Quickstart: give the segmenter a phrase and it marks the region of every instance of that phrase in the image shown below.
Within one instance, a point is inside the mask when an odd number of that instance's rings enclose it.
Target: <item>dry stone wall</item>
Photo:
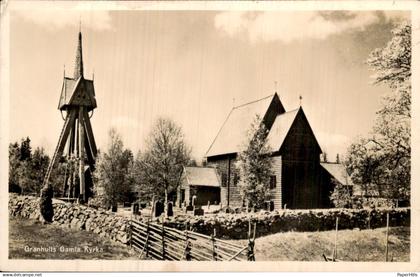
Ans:
[[[86,230],[98,234],[99,236],[108,238],[114,241],[120,242],[125,244],[129,244],[129,235],[130,223],[128,218],[116,215],[110,212],[99,210],[76,204],[66,203],[59,202],[61,203],[53,203],[54,212],[53,223],[54,224],[77,230]],[[20,217],[36,219],[42,221],[39,211],[39,201],[37,197],[29,196],[21,196],[14,194],[9,194],[9,212],[10,216],[20,216]]]
[[[386,216],[389,212],[390,222],[390,226],[410,226],[410,208],[399,208],[397,209],[361,209],[357,210],[349,209],[330,209],[308,210],[284,210],[269,212],[261,212],[249,214],[230,214],[222,213],[211,215],[197,216],[193,217],[180,215],[166,220],[165,225],[171,227],[182,230],[188,228],[193,231],[208,235],[211,235],[216,229],[216,236],[220,238],[233,239],[243,239],[247,238],[249,226],[249,221],[256,224],[256,235],[257,237],[275,233],[293,231],[308,232],[334,230],[337,216],[339,219],[339,229],[361,229],[386,227]]]
[[[249,214],[228,214],[224,213],[214,214],[208,214],[203,216],[179,215],[166,219],[164,225],[181,230],[189,229],[202,234],[211,235],[216,228],[216,237],[227,239],[243,239],[247,238],[250,217],[252,223],[256,223],[256,233],[257,237],[280,232],[295,231],[303,231],[310,232],[317,231],[334,230],[337,216],[339,220],[339,229],[360,229],[386,227],[386,214],[390,214],[390,226],[410,226],[410,208],[399,208],[397,209],[361,209],[357,210],[347,209],[294,210],[285,210],[270,212],[261,212]],[[129,219],[106,211],[102,211],[80,205],[67,203],[55,203],[53,223],[78,230],[86,230],[125,244],[129,243],[130,225]],[[27,218],[41,219],[39,212],[38,198],[29,196],[20,196],[13,194],[9,194],[9,215],[14,216],[19,216]]]

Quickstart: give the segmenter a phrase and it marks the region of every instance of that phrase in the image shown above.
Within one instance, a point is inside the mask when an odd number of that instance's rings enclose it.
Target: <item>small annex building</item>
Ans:
[[[220,189],[221,189],[219,177],[215,168],[213,167],[184,167],[181,180],[181,184],[178,188],[177,193],[177,206],[182,206],[180,205],[188,206],[192,205],[193,198],[195,195],[195,205],[203,206],[208,204],[215,205],[219,205],[221,198]]]

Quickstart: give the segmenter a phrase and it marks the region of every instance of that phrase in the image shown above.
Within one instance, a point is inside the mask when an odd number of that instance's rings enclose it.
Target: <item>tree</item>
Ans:
[[[330,199],[333,203],[336,208],[352,208],[353,200],[351,192],[348,186],[342,184],[335,179],[332,180],[332,181],[334,185],[334,189],[330,197]]]
[[[99,154],[97,161],[97,168],[95,171],[95,189],[96,194],[95,196],[102,206],[108,208],[111,206],[115,206],[118,202],[132,201],[132,194],[133,180],[131,174],[133,163],[133,156],[131,151],[127,149],[124,149],[123,143],[120,137],[114,129],[109,130],[109,141],[107,151]]]
[[[19,185],[18,170],[20,163],[20,147],[19,145],[16,141],[14,144],[10,143],[9,146],[9,174],[8,178],[9,186],[9,192],[12,192],[21,193],[21,189]]]
[[[30,138],[28,137],[25,139],[21,139],[20,152],[20,160],[22,161],[27,160],[31,158],[32,150],[31,146],[30,145]]]
[[[262,205],[264,201],[269,194],[269,190],[270,178],[273,174],[272,169],[272,162],[269,156],[271,151],[266,142],[268,132],[259,115],[257,115],[252,123],[250,128],[247,133],[247,139],[243,146],[244,150],[238,154],[238,159],[235,165],[239,170],[241,182],[238,184],[240,193],[243,198],[248,201],[249,205],[258,207]]]
[[[32,155],[30,170],[31,170],[30,177],[33,183],[33,191],[37,193],[39,193],[42,184],[49,164],[50,159],[49,157],[45,152],[44,148],[40,147],[37,147]]]
[[[166,204],[168,200],[168,195],[173,195],[180,184],[183,168],[190,160],[190,149],[184,140],[184,135],[181,128],[173,120],[166,118],[159,118],[154,125],[150,134],[146,141],[146,150],[139,156],[138,165],[140,171],[142,171],[141,176],[142,181],[140,183],[152,189],[143,188],[143,191],[154,194],[157,196],[165,199]]]
[[[43,168],[47,168],[49,158],[44,153],[44,148],[37,148],[33,154],[32,152],[32,148],[30,144],[30,138],[26,137],[25,139],[21,139],[20,146],[17,142],[9,144],[9,190],[11,191],[23,193],[39,193],[40,186],[42,181]]]
[[[382,98],[382,107],[377,113],[377,117],[371,133],[368,137],[361,138],[351,145],[348,152],[346,163],[354,182],[362,185],[363,190],[377,190],[380,196],[391,199],[409,199],[410,194],[411,146],[410,140],[411,136],[410,121],[411,115],[411,26],[408,22],[402,22],[392,30],[392,38],[384,48],[376,49],[371,53],[367,63],[374,71],[374,85],[386,85],[392,90]]]

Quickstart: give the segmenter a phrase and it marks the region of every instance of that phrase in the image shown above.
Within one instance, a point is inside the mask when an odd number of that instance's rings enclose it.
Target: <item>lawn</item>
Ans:
[[[335,231],[326,231],[322,232],[292,232],[280,233],[257,238],[255,242],[255,255],[257,261],[324,261],[322,255],[331,256],[334,248]],[[386,228],[379,228],[371,230],[341,230],[338,232],[337,249],[337,259],[344,261],[385,261],[385,238]],[[390,229],[389,234],[388,256],[390,261],[399,262],[409,262],[410,258],[410,228],[406,227],[395,227]]]
[[[49,224],[43,224],[35,220],[25,219],[16,217],[9,220],[9,259],[109,259],[139,259],[138,255],[132,250],[128,246],[100,237],[96,234],[85,231],[76,231]]]

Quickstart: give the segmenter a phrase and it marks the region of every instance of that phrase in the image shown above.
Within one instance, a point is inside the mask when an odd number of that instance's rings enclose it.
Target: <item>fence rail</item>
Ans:
[[[244,246],[218,239],[213,235],[209,236],[187,230],[183,231],[150,222],[145,223],[135,220],[131,220],[131,230],[130,243],[133,248],[140,253],[141,258],[144,254],[147,257],[158,260],[168,260],[179,261],[183,260],[192,261],[246,261],[248,260],[255,261],[254,252],[255,228],[254,231],[254,238],[249,237],[248,245]]]

